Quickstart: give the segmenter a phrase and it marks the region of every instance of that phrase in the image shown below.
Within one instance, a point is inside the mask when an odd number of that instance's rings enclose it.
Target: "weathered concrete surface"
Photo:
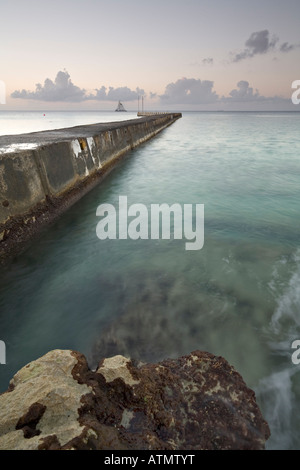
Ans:
[[[195,351],[187,356],[154,364],[134,364],[127,358],[119,356],[102,360],[95,372],[90,370],[84,356],[78,352],[56,350],[29,364],[19,371],[12,380],[8,391],[0,396],[0,450],[164,450],[240,450],[263,449],[270,432],[256,403],[254,392],[247,387],[242,378],[224,359],[205,352]]]
[[[10,214],[22,213],[28,210],[45,198],[45,194],[38,167],[32,150],[26,150],[21,153],[16,153],[4,158],[0,154],[0,193],[1,197],[0,214],[0,222],[5,222]]]
[[[0,260],[19,250],[27,240],[31,239],[33,235],[59,215],[88,191],[93,188],[117,161],[125,153],[151,138],[181,117],[179,113],[145,117],[127,121],[79,126],[71,128],[39,132],[13,136],[0,136]]]

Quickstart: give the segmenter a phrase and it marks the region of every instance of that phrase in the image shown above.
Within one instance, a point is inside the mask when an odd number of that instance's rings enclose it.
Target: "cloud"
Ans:
[[[205,65],[213,65],[214,61],[214,59],[210,57],[206,58],[205,57],[202,61],[202,64]]]
[[[137,99],[139,95],[145,95],[144,89],[136,88],[136,90],[132,90],[126,86],[117,88],[111,87],[107,88],[103,86],[99,89],[95,89],[95,94],[87,94],[86,90],[75,85],[73,83],[68,72],[65,70],[58,72],[54,81],[48,78],[47,77],[42,86],[39,82],[36,86],[35,91],[21,90],[14,91],[11,95],[12,98],[35,100],[51,102],[81,102],[90,100],[103,101],[116,101],[120,100],[125,101],[133,101]]]
[[[240,62],[241,60],[248,59],[257,55],[262,54],[276,50],[276,46],[279,41],[278,37],[274,35],[270,39],[270,34],[268,30],[264,29],[265,30],[253,32],[245,43],[246,48],[242,51],[234,55],[233,62]],[[300,46],[299,44],[290,44],[287,42],[283,42],[278,50],[285,53],[290,52]]]
[[[258,90],[254,90],[246,80],[239,81],[236,86],[226,97],[218,95],[214,88],[214,82],[209,80],[203,80],[196,78],[188,78],[184,77],[166,85],[164,94],[160,95],[154,92],[149,92],[147,97],[151,100],[156,99],[161,106],[172,105],[181,106],[179,105],[191,106],[204,105],[211,109],[224,105],[228,109],[235,108],[242,109],[246,107],[261,107],[265,106],[287,107],[291,100],[275,96],[267,97],[260,95]],[[47,78],[43,85],[37,83],[35,91],[22,90],[13,92],[11,96],[15,98],[57,102],[74,102],[101,101],[105,102],[110,101],[133,101],[137,100],[139,96],[147,96],[144,90],[139,88],[133,90],[126,86],[116,88],[103,86],[88,93],[84,89],[74,85],[67,71],[63,70],[58,72],[54,81]],[[254,43],[250,41],[253,47],[253,51],[260,51],[267,50],[270,45],[270,41],[264,44],[254,38]],[[282,50],[287,52],[291,49],[291,45],[287,43],[282,43]]]
[[[293,50],[298,47],[300,46],[298,45],[292,45],[287,42],[283,43],[280,47],[280,51],[286,53],[284,52],[289,52]]]
[[[121,87],[115,88],[111,87],[107,88],[103,86],[99,89],[96,89],[96,95],[89,95],[86,99],[90,99],[102,101],[116,101],[120,100],[125,101],[133,101],[137,100],[139,96],[145,95],[145,91],[143,89],[137,88],[134,91],[127,87]]]
[[[274,49],[279,39],[274,35],[271,40],[268,34],[270,34],[268,30],[261,30],[263,31],[253,32],[245,43],[246,48],[242,51],[236,54],[233,59],[233,62],[238,62],[245,59],[254,57],[255,55],[264,54]]]
[[[36,88],[34,92],[25,90],[20,91],[16,90],[11,94],[11,98],[31,99],[35,100],[57,102],[55,101],[70,102],[79,102],[85,100],[85,90],[78,87],[73,84],[67,71],[59,71],[56,76],[54,82],[48,78],[44,81],[44,85],[36,84]]]
[[[278,40],[274,35],[273,38],[270,42],[269,36],[269,32],[268,30],[265,30],[261,31],[252,33],[248,40],[247,40],[245,44],[250,50],[252,55],[265,53],[274,48]]]
[[[252,87],[249,86],[249,82],[247,81],[242,80],[237,83],[237,88],[232,90],[229,94],[229,97],[225,98],[226,101],[235,102],[239,102],[260,101],[265,99],[265,98],[259,94],[258,89],[254,92]]]
[[[255,90],[250,86],[249,82],[245,80],[240,80],[237,84],[236,88],[231,91],[228,96],[224,97],[224,96],[221,97],[219,103],[225,105],[226,109],[249,110],[285,110],[287,111],[292,109],[293,107],[291,104],[291,99],[284,98],[279,96],[269,96],[269,97],[261,95],[257,89]]]
[[[277,50],[276,46],[279,41],[278,37],[274,35],[270,39],[270,34],[268,29],[252,33],[245,43],[245,48],[241,52],[234,54],[233,58],[233,62],[239,62],[245,59],[251,58],[257,55],[264,54],[276,50],[283,53],[287,53],[292,51],[300,46],[300,44],[290,44],[287,42],[282,43]]]
[[[213,90],[214,82],[206,80],[202,81],[199,79],[189,78],[182,78],[173,83],[169,83],[166,87],[164,95],[160,95],[161,103],[174,104],[202,104],[213,103],[218,100],[218,95]]]
[[[166,105],[170,104],[179,106],[182,105],[204,105],[209,109],[224,109],[228,110],[233,109],[241,110],[270,109],[291,109],[291,100],[275,96],[271,96],[267,97],[260,94],[258,90],[251,87],[247,80],[240,80],[227,96],[218,95],[213,89],[214,82],[210,81],[203,81],[193,78],[181,78],[175,82],[171,83],[166,86],[165,93],[159,97],[162,105]]]
[[[201,62],[197,61],[191,62],[189,65],[192,67],[211,66],[214,64],[214,59],[212,57],[209,57],[202,59]]]

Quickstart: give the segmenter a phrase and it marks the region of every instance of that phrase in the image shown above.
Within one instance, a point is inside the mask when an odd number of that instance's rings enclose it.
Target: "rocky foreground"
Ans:
[[[85,357],[78,352],[67,350],[54,350],[21,369],[11,380],[8,391],[0,395],[0,450],[203,450],[213,450],[234,449],[238,450],[263,449],[270,434],[269,428],[256,403],[254,392],[247,387],[242,378],[226,360],[208,353],[197,351],[175,360],[171,359],[154,364],[136,364],[121,355],[102,360],[95,371],[90,370]]]

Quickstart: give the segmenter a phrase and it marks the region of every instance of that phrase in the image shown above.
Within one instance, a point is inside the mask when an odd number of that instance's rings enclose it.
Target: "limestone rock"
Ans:
[[[10,383],[9,391],[0,396],[0,407],[1,411],[0,424],[0,449],[37,449],[42,442],[44,438],[55,434],[56,438],[62,446],[81,433],[82,428],[78,420],[79,416],[78,410],[82,405],[80,401],[83,395],[91,393],[92,389],[85,384],[80,384],[72,377],[72,371],[78,363],[77,355],[69,351],[55,350],[22,368],[14,377]]]
[[[90,370],[85,357],[80,352],[56,350],[29,364],[19,371],[12,380],[8,391],[0,396],[0,450],[32,449],[67,450],[142,450],[263,449],[270,434],[269,428],[256,404],[254,392],[247,387],[242,378],[224,359],[205,352],[196,351],[178,359],[168,359],[156,364],[136,364],[121,355],[101,361],[96,371]]]

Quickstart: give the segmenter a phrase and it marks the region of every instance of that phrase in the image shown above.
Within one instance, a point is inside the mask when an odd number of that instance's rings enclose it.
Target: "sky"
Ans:
[[[284,110],[299,111],[300,107],[292,103],[292,83],[300,78],[300,0],[171,0],[0,0],[1,23],[0,32],[0,110],[113,110],[120,99],[128,110],[138,110],[138,97],[144,97],[144,110]]]

